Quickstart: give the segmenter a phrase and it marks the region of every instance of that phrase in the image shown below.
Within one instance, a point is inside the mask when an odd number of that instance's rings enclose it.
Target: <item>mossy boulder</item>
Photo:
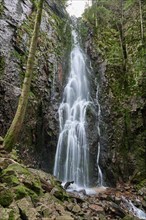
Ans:
[[[48,173],[46,173],[40,170],[30,169],[29,170],[37,175],[42,179],[46,180],[51,186],[52,184],[53,189],[51,191],[51,195],[55,196],[58,199],[62,201],[69,200],[70,200],[68,195],[64,189],[61,185],[61,182],[56,179],[55,177]]]
[[[51,192],[51,195],[55,196],[56,198],[62,201],[64,201],[69,200],[69,196],[67,194],[65,190],[64,190],[60,187],[54,187]]]
[[[127,215],[122,219],[125,220],[138,220],[139,218],[129,215]]]
[[[14,195],[11,190],[12,189],[6,189],[0,192],[0,205],[4,207],[8,207],[12,202],[14,197]]]
[[[41,184],[39,178],[35,175],[33,174],[26,168],[17,163],[12,163],[14,164],[10,164],[6,169],[4,169],[1,176],[2,182],[6,182],[9,186],[14,186],[14,187],[19,185],[16,189],[19,189],[19,191],[21,191],[22,189],[23,193],[22,194],[26,194],[26,188],[31,190],[37,194],[38,195],[42,194],[43,192],[41,188]],[[21,190],[20,189],[20,185],[21,183]],[[25,193],[23,192],[25,191]]]
[[[20,210],[21,214],[21,215],[25,216],[25,220],[26,219],[34,220],[38,218],[36,217],[40,217],[40,216],[36,209],[35,209],[30,197],[26,197],[22,199],[17,201],[17,203],[16,201],[18,207],[21,211]]]
[[[21,219],[19,218],[20,216],[19,215],[15,215],[12,209],[0,207],[0,220],[14,220]]]

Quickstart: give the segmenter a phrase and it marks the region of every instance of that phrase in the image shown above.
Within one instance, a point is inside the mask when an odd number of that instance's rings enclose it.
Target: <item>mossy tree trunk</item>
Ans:
[[[16,142],[22,126],[24,119],[26,111],[29,96],[31,81],[33,72],[33,68],[34,64],[35,56],[37,45],[37,41],[40,27],[42,12],[43,4],[44,0],[40,0],[38,4],[37,12],[35,20],[34,28],[31,40],[28,57],[26,70],[25,77],[23,82],[21,95],[19,99],[17,110],[13,120],[10,127],[7,132],[4,138],[3,146],[4,146],[6,150],[11,151]]]
[[[142,8],[142,2],[143,1],[139,0],[139,7],[140,19],[141,33],[141,40],[143,43],[144,34],[143,21]]]

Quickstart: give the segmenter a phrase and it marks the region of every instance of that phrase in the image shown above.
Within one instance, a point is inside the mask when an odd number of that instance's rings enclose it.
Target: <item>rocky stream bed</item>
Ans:
[[[141,219],[134,216],[134,213],[130,212],[127,201],[132,201],[134,205],[144,211],[146,211],[146,187],[143,187],[138,190],[135,186],[129,184],[119,183],[116,188],[108,188],[102,187],[94,188],[95,194],[87,195],[84,190],[79,193],[75,192],[71,193],[65,191],[58,180],[51,175],[40,170],[29,168],[19,163],[13,155],[7,154],[2,148],[0,151],[0,220],[73,220],[85,220],[124,219],[126,220]]]

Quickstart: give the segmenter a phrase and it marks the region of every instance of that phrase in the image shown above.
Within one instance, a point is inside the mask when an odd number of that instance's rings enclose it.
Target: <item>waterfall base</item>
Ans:
[[[93,195],[105,192],[107,189],[107,187],[102,186],[89,188],[87,187],[83,188],[83,187],[76,185],[78,184],[72,183],[74,184],[69,184],[71,185],[67,188],[67,192],[73,192],[82,193],[86,195]],[[64,183],[66,182],[62,183],[63,188],[64,187],[66,183]]]

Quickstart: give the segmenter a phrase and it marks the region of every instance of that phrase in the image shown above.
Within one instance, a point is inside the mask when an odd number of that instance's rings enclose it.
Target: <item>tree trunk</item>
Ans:
[[[141,41],[143,42],[144,37],[144,33],[143,22],[142,7],[142,3],[141,0],[139,0],[139,5],[140,17],[141,31]]]
[[[27,63],[26,71],[24,80],[23,82],[21,95],[19,99],[17,110],[16,112],[13,120],[10,127],[5,135],[3,144],[6,150],[10,151],[13,149],[12,148],[16,142],[22,126],[24,119],[27,106],[30,89],[31,82],[33,70],[35,55],[36,50],[37,46],[37,39],[38,37],[41,20],[42,13],[43,3],[44,0],[40,0],[38,4],[37,14],[36,15],[33,33],[32,36],[31,41],[28,58]]]

